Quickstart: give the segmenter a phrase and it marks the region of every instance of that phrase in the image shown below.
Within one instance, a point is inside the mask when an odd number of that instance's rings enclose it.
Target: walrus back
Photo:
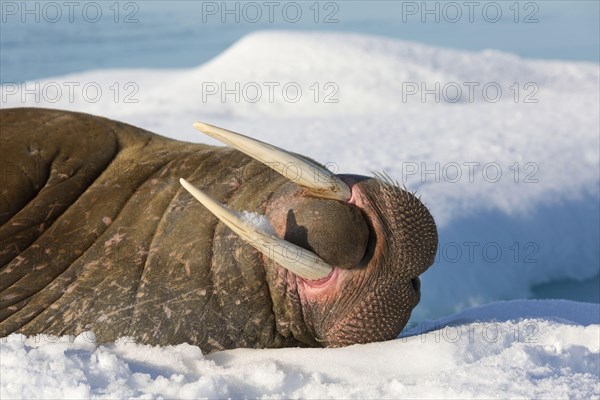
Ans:
[[[0,276],[0,316],[4,333],[12,331],[26,324],[57,301],[65,290],[56,290],[64,287],[84,271],[73,271],[78,259],[90,249],[114,219],[139,182],[119,179],[120,171],[108,167],[113,165],[123,170],[132,166],[119,165],[118,157],[128,150],[147,146],[152,139],[151,135],[128,125],[89,115],[37,109],[7,109],[0,111],[3,194],[0,206],[0,263],[1,267]],[[160,160],[142,166],[148,171],[138,174],[141,180],[165,163]]]
[[[85,114],[41,109],[6,109],[1,111],[3,182],[0,235],[0,336],[15,333],[64,335],[93,330],[99,342],[111,341],[123,336],[131,336],[142,343],[167,345],[185,342],[201,346],[204,352],[236,347],[299,345],[298,340],[277,332],[271,297],[260,254],[244,243],[182,189],[178,178],[185,177],[210,191],[214,197],[234,208],[262,212],[271,194],[287,180],[260,163],[233,149],[180,142],[162,137],[129,125]]]
[[[0,321],[3,335],[27,326],[33,321],[30,332],[46,332],[56,318],[64,319],[59,325],[69,330],[69,317],[81,322],[81,316],[56,313],[42,322],[38,316],[56,306],[62,296],[82,285],[70,286],[77,278],[90,287],[94,287],[111,274],[92,274],[89,268],[105,256],[114,262],[102,265],[105,270],[126,266],[121,273],[127,275],[139,275],[139,271],[132,271],[129,264],[118,261],[119,255],[110,252],[128,253],[118,247],[119,237],[106,237],[107,246],[98,246],[103,235],[126,207],[133,207],[132,196],[155,173],[172,160],[172,152],[186,152],[180,144],[131,126],[91,115],[53,110],[29,109],[3,109],[0,113],[3,194],[0,200]],[[156,199],[148,204],[137,204],[139,211],[135,217],[152,215],[153,210],[146,207],[164,207],[170,193],[158,193]],[[161,152],[143,150],[159,147]],[[149,229],[153,224],[149,220],[146,225]]]

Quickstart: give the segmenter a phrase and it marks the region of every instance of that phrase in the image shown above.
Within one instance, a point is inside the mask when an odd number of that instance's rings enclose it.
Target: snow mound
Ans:
[[[185,344],[176,346],[154,347],[137,344],[126,338],[110,344],[97,345],[93,334],[88,332],[78,336],[60,338],[41,336],[27,338],[15,334],[0,340],[1,372],[0,398],[56,398],[272,398],[561,398],[590,399],[599,397],[600,361],[600,306],[562,301],[514,301],[494,304],[469,310],[431,323],[437,329],[390,341],[332,349],[284,349],[262,350],[240,349],[203,356],[198,348]],[[568,320],[558,321],[554,315],[566,316]],[[501,315],[499,320],[490,316]]]
[[[24,95],[17,87],[1,87],[2,106],[43,106],[84,111],[128,122],[167,136],[183,140],[217,143],[195,131],[190,124],[199,119],[235,130],[318,160],[337,172],[369,175],[374,171],[384,171],[419,194],[437,220],[440,236],[439,252],[433,267],[423,275],[422,301],[413,314],[413,321],[436,317],[490,301],[543,296],[547,286],[572,289],[557,296],[600,302],[597,284],[600,260],[600,171],[600,73],[597,63],[532,60],[497,51],[467,52],[366,35],[272,31],[249,34],[213,60],[196,68],[177,70],[101,70],[25,83],[26,88],[48,88],[45,96]],[[93,89],[85,97],[80,89],[91,82],[97,84],[104,94],[96,100]],[[51,101],[53,84],[63,88],[63,96]],[[79,83],[72,99],[66,95],[69,81]],[[303,94],[295,101],[293,88],[299,87]],[[256,99],[256,87],[263,91]],[[289,93],[281,91],[288,84]]]

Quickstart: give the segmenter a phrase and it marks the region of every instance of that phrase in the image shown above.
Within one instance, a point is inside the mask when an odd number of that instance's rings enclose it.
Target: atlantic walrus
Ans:
[[[211,125],[198,123],[196,128],[240,150],[175,141],[120,122],[81,113],[33,108],[0,110],[2,171],[0,214],[0,335],[5,336],[11,333],[64,335],[93,330],[99,343],[127,336],[141,343],[165,345],[185,342],[199,346],[205,352],[242,347],[339,346],[392,339],[402,330],[420,297],[419,275],[432,264],[437,246],[437,232],[433,218],[418,198],[383,176],[334,175],[314,161]]]

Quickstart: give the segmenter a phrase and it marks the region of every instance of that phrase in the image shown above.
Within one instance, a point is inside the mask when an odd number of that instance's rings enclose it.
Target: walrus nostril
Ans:
[[[420,280],[417,276],[416,278],[411,279],[411,283],[414,291],[417,292],[421,291],[420,290],[421,285]]]

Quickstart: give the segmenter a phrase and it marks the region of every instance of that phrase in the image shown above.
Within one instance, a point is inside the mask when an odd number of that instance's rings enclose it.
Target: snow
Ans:
[[[101,346],[80,339],[73,344],[40,342],[14,335],[2,344],[2,398],[14,396],[33,397],[43,388],[45,397],[263,397],[547,397],[598,398],[599,305],[558,301],[499,302],[503,300],[549,296],[544,288],[552,286],[552,296],[600,302],[600,290],[597,285],[600,261],[600,134],[600,73],[597,63],[530,60],[498,51],[466,52],[365,35],[271,31],[250,34],[206,64],[186,70],[99,70],[29,82],[24,87],[4,86],[0,89],[1,107],[38,106],[83,111],[124,121],[179,140],[218,144],[190,127],[194,121],[201,120],[237,131],[320,161],[335,172],[366,174],[382,170],[420,195],[438,222],[440,248],[435,265],[422,276],[422,297],[404,334],[416,334],[390,342],[339,349],[236,350],[205,356],[189,346],[150,348],[128,342]],[[508,334],[490,344],[489,338],[497,328]],[[101,88],[101,95],[81,91],[86,84]],[[476,325],[477,320],[495,321],[493,327]],[[527,342],[529,328],[535,331],[535,342]],[[302,95],[295,101],[292,89],[300,87]],[[75,83],[72,100],[66,89]],[[235,92],[222,98],[224,88]],[[52,90],[62,90],[56,101]],[[494,88],[503,94],[495,100]],[[427,95],[421,88],[438,93]]]
[[[198,348],[185,344],[176,346],[154,347],[138,344],[127,338],[105,345],[97,345],[91,333],[59,338],[42,336],[27,338],[14,334],[0,341],[2,382],[0,397],[7,398],[220,398],[507,398],[599,398],[600,309],[598,305],[555,300],[529,301],[506,302],[469,310],[435,321],[429,321],[410,335],[391,341],[333,349],[239,349],[203,356]],[[432,331],[423,330],[423,326],[438,328]]]
[[[350,34],[271,31],[249,34],[210,62],[188,70],[101,70],[25,83],[23,88],[2,87],[2,107],[31,105],[79,110],[120,120],[181,140],[219,144],[190,127],[194,121],[201,120],[231,129],[320,161],[336,172],[370,175],[374,171],[383,171],[420,195],[435,217],[441,237],[436,265],[423,275],[423,298],[412,319],[433,318],[490,301],[533,297],[545,285],[573,280],[583,288],[598,276],[600,255],[599,168],[600,75],[597,63],[529,60],[507,53],[491,50],[475,53],[434,47],[380,37]],[[446,102],[442,91],[439,104],[432,95],[407,95],[407,85],[424,83],[426,91],[457,83],[464,91],[460,102]],[[561,293],[561,297],[600,302],[598,291],[593,284],[591,290],[577,289]],[[504,95],[494,103],[478,89],[470,97],[468,85],[480,88],[497,83]],[[304,94],[295,103],[279,89],[287,84],[300,87]],[[260,86],[264,93],[255,103],[250,88]],[[215,84],[220,92],[210,96],[206,91]],[[268,85],[278,88],[270,99]],[[337,85],[337,91],[326,87],[329,82]],[[54,101],[57,86],[63,94]],[[100,88],[102,95],[95,96],[94,86]],[[520,90],[516,103],[515,81]],[[332,95],[332,102],[325,102],[325,95]],[[313,96],[319,87],[319,102]],[[72,100],[68,88],[73,87]]]
[[[276,236],[276,232],[274,228],[266,217],[266,216],[256,213],[243,210],[237,213],[243,221],[247,223],[253,228],[258,230],[261,232]]]

